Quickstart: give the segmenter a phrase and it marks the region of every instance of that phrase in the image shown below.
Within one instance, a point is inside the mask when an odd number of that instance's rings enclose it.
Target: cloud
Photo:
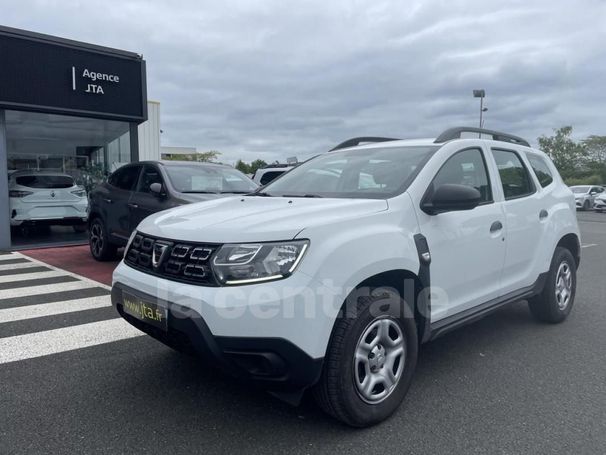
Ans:
[[[147,61],[149,98],[161,102],[163,145],[197,146],[201,150],[221,150],[224,161],[263,159],[272,160],[294,155],[304,158],[316,154],[349,137],[361,135],[383,135],[397,137],[433,137],[449,126],[477,124],[479,107],[471,92],[474,87],[487,89],[486,127],[514,132],[536,143],[537,137],[565,124],[573,124],[577,135],[605,134],[602,110],[606,96],[602,81],[606,72],[606,3],[596,0],[560,1],[397,1],[244,1],[183,1],[175,2],[121,1],[88,2],[51,0],[2,4],[3,24],[142,53]]]

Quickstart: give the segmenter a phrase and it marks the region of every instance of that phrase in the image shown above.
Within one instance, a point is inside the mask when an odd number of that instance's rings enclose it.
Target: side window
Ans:
[[[492,151],[498,168],[504,194],[506,200],[518,198],[530,195],[535,192],[535,187],[529,174],[518,154],[515,152],[507,150],[493,149]]]
[[[129,191],[133,190],[138,178],[139,172],[141,168],[140,166],[126,166],[114,172],[110,177],[109,183],[114,186],[120,189],[124,190]]]
[[[262,175],[261,179],[260,180],[260,185],[265,185],[269,183],[276,178],[284,173],[284,171],[269,171]]]
[[[603,192],[603,188],[599,187],[594,187],[590,190],[595,193],[598,194]]]
[[[158,169],[153,166],[145,165],[143,171],[139,180],[137,191],[143,193],[151,193],[150,186],[154,183],[158,183],[163,184],[163,180]]]
[[[481,149],[467,149],[457,153],[448,159],[436,175],[433,181],[433,186],[434,190],[439,186],[443,184],[460,184],[470,186],[475,188],[481,193],[481,203],[493,202],[491,187],[485,162]]]
[[[541,157],[537,155],[531,154],[527,154],[527,157],[534,172],[542,187],[546,187],[553,182],[553,176],[545,160]]]

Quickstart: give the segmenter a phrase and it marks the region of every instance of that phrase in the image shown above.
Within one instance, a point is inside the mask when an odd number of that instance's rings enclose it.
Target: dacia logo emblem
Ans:
[[[55,196],[56,195],[54,191],[51,191],[50,195],[53,199]]]
[[[168,249],[169,245],[157,242],[154,245],[152,253],[152,265],[154,269],[157,269],[160,265]]]

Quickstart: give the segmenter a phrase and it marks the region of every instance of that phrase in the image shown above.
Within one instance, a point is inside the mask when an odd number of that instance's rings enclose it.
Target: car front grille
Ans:
[[[213,244],[203,244],[170,240],[152,237],[137,232],[125,255],[125,263],[137,270],[174,281],[207,286],[218,286],[211,267],[211,259],[221,245]]]

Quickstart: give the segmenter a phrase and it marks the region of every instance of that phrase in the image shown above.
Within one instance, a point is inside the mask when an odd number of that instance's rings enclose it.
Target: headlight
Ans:
[[[223,245],[216,254],[213,261],[213,270],[220,283],[225,285],[248,284],[285,278],[292,274],[300,262],[309,244],[309,240],[295,240],[297,241],[262,243],[230,244]]]

